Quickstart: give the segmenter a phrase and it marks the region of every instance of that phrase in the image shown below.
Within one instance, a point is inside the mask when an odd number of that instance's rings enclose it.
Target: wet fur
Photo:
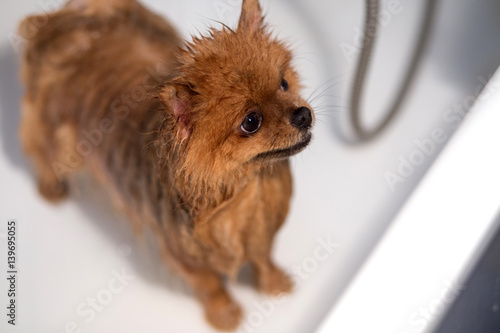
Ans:
[[[259,289],[271,295],[291,291],[291,280],[269,259],[274,236],[286,218],[292,191],[292,182],[287,158],[258,158],[260,154],[293,146],[305,138],[306,132],[290,125],[289,117],[299,106],[308,106],[299,95],[300,83],[290,64],[291,55],[286,46],[271,35],[262,21],[262,14],[258,1],[244,0],[238,29],[211,30],[209,36],[196,38],[190,43],[183,43],[168,23],[133,0],[114,1],[74,0],[58,11],[47,15],[27,17],[20,25],[20,34],[27,39],[23,57],[22,76],[26,89],[23,105],[21,136],[26,153],[32,158],[37,171],[39,190],[43,196],[52,201],[62,200],[70,190],[68,179],[76,170],[89,169],[109,190],[115,204],[126,212],[139,231],[144,225],[154,229],[166,262],[189,283],[204,305],[207,318],[217,329],[230,330],[238,326],[242,311],[226,291],[222,281],[223,275],[236,276],[242,264],[249,261],[254,265]],[[263,112],[265,122],[257,134],[248,137],[238,129],[246,114],[254,108]],[[289,83],[289,91],[279,90],[283,76]]]

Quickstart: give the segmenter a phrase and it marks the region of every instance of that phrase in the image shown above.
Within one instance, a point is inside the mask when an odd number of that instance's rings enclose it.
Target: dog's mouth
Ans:
[[[300,152],[308,146],[312,139],[312,134],[308,133],[300,142],[290,147],[282,149],[272,150],[267,152],[261,153],[256,156],[256,159],[281,159],[289,157],[296,154]]]

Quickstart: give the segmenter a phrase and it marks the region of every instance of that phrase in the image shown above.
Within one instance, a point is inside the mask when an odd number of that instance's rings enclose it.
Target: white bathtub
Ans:
[[[293,160],[295,195],[288,220],[277,238],[274,255],[278,263],[300,281],[292,295],[280,302],[258,294],[247,284],[231,284],[230,290],[245,309],[243,332],[279,332],[296,333],[315,332],[322,323],[321,332],[363,332],[357,329],[373,327],[369,332],[415,332],[420,328],[410,323],[412,312],[437,298],[448,282],[458,280],[468,257],[461,252],[450,258],[457,266],[439,271],[422,270],[414,272],[412,281],[426,281],[419,290],[399,299],[396,290],[414,290],[416,286],[400,280],[393,290],[387,280],[370,280],[367,270],[376,276],[390,276],[408,263],[409,242],[392,243],[391,256],[373,261],[390,236],[395,241],[394,229],[402,215],[393,223],[398,213],[447,143],[464,117],[460,110],[468,109],[500,63],[499,15],[500,5],[494,1],[441,0],[428,49],[400,114],[386,131],[374,141],[362,145],[352,144],[347,122],[346,103],[356,57],[348,52],[357,47],[362,23],[364,1],[358,0],[262,1],[268,21],[281,36],[291,41],[297,56],[296,64],[307,88],[304,93],[321,95],[313,104],[318,110],[314,144]],[[70,200],[54,207],[38,195],[32,171],[20,148],[17,132],[22,88],[17,81],[18,63],[13,40],[16,24],[26,15],[44,10],[51,1],[26,0],[22,2],[1,2],[0,7],[3,17],[0,23],[0,113],[0,235],[6,234],[7,219],[17,219],[19,226],[18,324],[15,331],[3,318],[0,324],[1,332],[73,332],[121,332],[213,332],[204,320],[201,305],[163,269],[154,249],[137,240],[125,219],[100,202],[104,194],[83,183]],[[384,1],[383,25],[369,81],[369,90],[364,103],[366,122],[372,124],[381,117],[401,77],[416,37],[423,10],[423,1]],[[201,0],[146,0],[146,4],[162,13],[176,25],[184,36],[201,31],[222,21],[234,26],[239,13],[239,0]],[[132,276],[120,293],[96,310],[90,304],[123,269]],[[468,254],[474,253],[486,227],[486,222],[469,241]],[[0,304],[7,300],[5,279],[0,279]],[[405,305],[383,302],[385,287],[391,300],[406,299]],[[317,249],[330,241],[328,256],[319,258]],[[434,252],[426,252],[413,258],[425,263]],[[0,258],[5,258],[5,239],[0,238]],[[426,248],[425,233],[417,243]],[[382,297],[363,300],[359,295]]]

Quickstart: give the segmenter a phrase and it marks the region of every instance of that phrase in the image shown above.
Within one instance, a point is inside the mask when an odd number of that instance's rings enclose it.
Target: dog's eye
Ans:
[[[241,125],[241,130],[247,134],[253,134],[257,132],[261,126],[262,122],[262,117],[259,113],[253,112],[246,116]]]
[[[281,86],[280,88],[284,91],[288,91],[289,87],[288,81],[283,78],[281,82]]]

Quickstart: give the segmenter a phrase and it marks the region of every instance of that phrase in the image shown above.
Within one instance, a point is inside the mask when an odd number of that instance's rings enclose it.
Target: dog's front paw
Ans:
[[[227,331],[232,331],[236,329],[240,323],[242,316],[242,311],[238,304],[233,301],[227,294],[223,293],[218,294],[213,296],[205,303],[205,314],[208,321],[216,328],[220,330]]]
[[[290,293],[293,288],[293,283],[289,276],[278,268],[273,268],[264,275],[259,277],[259,289],[263,292],[270,295],[277,296],[283,293]]]
[[[48,200],[53,202],[57,202],[62,200],[62,199],[66,198],[69,192],[69,187],[67,181],[45,181],[41,179],[38,184],[38,188],[40,193]]]

